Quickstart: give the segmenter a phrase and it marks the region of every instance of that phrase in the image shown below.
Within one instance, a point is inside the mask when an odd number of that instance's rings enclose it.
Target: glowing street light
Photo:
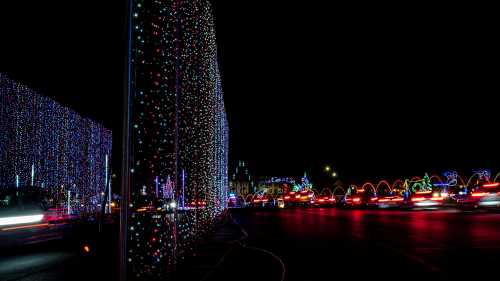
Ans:
[[[337,173],[335,172],[333,172],[332,175],[332,177],[335,177],[333,178],[337,177]]]
[[[331,167],[329,166],[325,166],[325,171],[327,172],[331,171]]]

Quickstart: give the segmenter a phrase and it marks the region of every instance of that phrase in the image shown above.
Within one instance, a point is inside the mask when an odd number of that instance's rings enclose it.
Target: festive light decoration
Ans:
[[[454,171],[447,171],[442,174],[446,177],[447,181],[447,185],[450,186],[456,186],[458,183],[458,172]]]
[[[497,176],[491,181],[491,171],[487,169],[474,170],[466,182],[456,171],[447,171],[443,173],[445,180],[436,175],[429,176],[427,173],[421,178],[416,176],[404,181],[399,179],[395,180],[391,187],[386,180],[381,180],[377,185],[376,189],[379,194],[381,187],[386,186],[392,193],[396,193],[408,195],[411,193],[429,193],[436,190],[435,194],[439,194],[439,198],[445,198],[449,196],[450,192],[460,194],[460,195],[467,194],[481,187],[486,188],[493,187],[497,187],[500,183],[497,183]],[[353,184],[352,187],[357,188]]]
[[[38,94],[34,91],[0,74],[0,188],[16,188],[35,187],[43,191],[56,206],[58,210],[75,213],[88,212],[94,212],[102,200],[102,194],[108,181],[106,177],[109,173],[106,161],[110,159],[112,144],[112,132],[92,120],[80,116],[74,111],[48,98]]]
[[[294,184],[293,189],[293,191],[298,192],[296,191],[301,191],[307,189],[312,189],[313,187],[313,186],[308,177],[306,172],[304,172],[304,176],[301,179],[300,183],[298,184]]]
[[[131,192],[128,262],[129,276],[139,279],[160,279],[173,270],[178,262],[193,251],[202,234],[210,230],[216,217],[226,208],[228,180],[227,169],[228,129],[217,60],[214,26],[210,4],[205,0],[170,0],[160,1],[132,0],[130,69],[132,74],[130,85],[133,94],[131,108],[131,170],[130,174]]]

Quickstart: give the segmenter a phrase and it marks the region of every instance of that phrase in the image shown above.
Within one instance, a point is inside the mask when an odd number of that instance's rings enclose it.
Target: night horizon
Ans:
[[[491,84],[479,49],[469,42],[452,43],[463,36],[476,36],[457,26],[444,33],[437,26],[445,26],[447,18],[430,17],[427,21],[419,23],[413,12],[406,18],[383,12],[378,16],[366,9],[339,5],[338,11],[346,11],[331,22],[325,18],[327,11],[309,15],[302,23],[293,20],[308,12],[295,4],[267,4],[265,10],[248,3],[214,3],[221,74],[230,125],[230,156],[232,167],[240,159],[253,165],[255,174],[265,176],[282,175],[299,176],[305,171],[313,172],[328,164],[336,165],[346,180],[369,180],[382,174],[391,177],[461,168],[468,170],[481,168],[498,169],[498,154],[490,137],[495,119],[492,104],[488,102]],[[121,138],[121,108],[113,105],[122,95],[124,24],[124,7],[117,9],[109,4],[103,6],[90,27],[81,20],[92,7],[77,9],[68,6],[68,14],[44,5],[32,6],[21,26],[32,26],[43,15],[53,19],[27,31],[46,44],[33,48],[37,40],[11,35],[14,42],[3,56],[2,71],[9,75],[113,129],[116,144]],[[59,17],[76,31],[68,34],[53,28]],[[26,11],[22,3],[14,6],[11,21],[17,18],[16,12]],[[75,95],[68,95],[65,89],[78,84],[83,85],[74,89]],[[388,18],[373,25],[368,23],[383,16]],[[66,58],[51,59],[62,52]],[[474,132],[484,132],[485,136],[474,136]],[[478,153],[476,147],[481,147],[487,151]],[[88,39],[79,37],[82,31]],[[399,21],[397,26],[387,24]],[[29,55],[21,61],[20,55]]]

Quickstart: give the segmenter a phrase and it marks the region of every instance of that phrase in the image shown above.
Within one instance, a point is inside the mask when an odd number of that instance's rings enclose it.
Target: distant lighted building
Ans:
[[[0,188],[17,188],[34,187],[45,191],[58,207],[65,208],[73,212],[84,211],[92,211],[102,203],[102,194],[110,183],[110,171],[112,140],[112,132],[99,124],[81,116],[74,111],[61,105],[55,101],[41,95],[25,86],[11,80],[4,75],[0,73]]]
[[[230,185],[230,192],[238,196],[242,196],[244,197],[249,194],[255,192],[254,180],[252,176],[249,172],[249,170],[244,161],[238,161],[238,165],[237,165],[233,174],[231,178]]]
[[[288,177],[265,177],[267,178],[262,178],[258,180],[256,192],[269,194],[274,195],[278,195],[288,191],[292,190],[296,182],[294,178]]]

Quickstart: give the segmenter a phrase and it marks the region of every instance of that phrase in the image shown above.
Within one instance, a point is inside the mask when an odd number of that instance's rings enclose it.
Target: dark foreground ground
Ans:
[[[314,280],[500,280],[500,213],[482,212],[464,212],[453,210],[422,211],[373,210],[310,209],[298,208],[283,210],[231,210],[232,216],[218,226],[215,235],[199,247],[199,254],[188,259],[169,280],[260,280],[281,281],[284,274],[285,280],[303,281]],[[83,257],[64,243],[53,243],[3,254],[0,258],[0,280],[116,280],[115,256]],[[115,241],[112,236],[105,241]]]
[[[56,280],[89,281],[105,280],[112,281],[117,279],[118,247],[117,225],[109,225],[103,226],[102,231],[98,236],[96,233],[98,228],[94,225],[85,225],[83,226],[75,226],[67,230],[62,238],[43,243],[5,248],[0,248],[0,281],[52,281]],[[90,248],[88,253],[83,250],[85,244]]]

